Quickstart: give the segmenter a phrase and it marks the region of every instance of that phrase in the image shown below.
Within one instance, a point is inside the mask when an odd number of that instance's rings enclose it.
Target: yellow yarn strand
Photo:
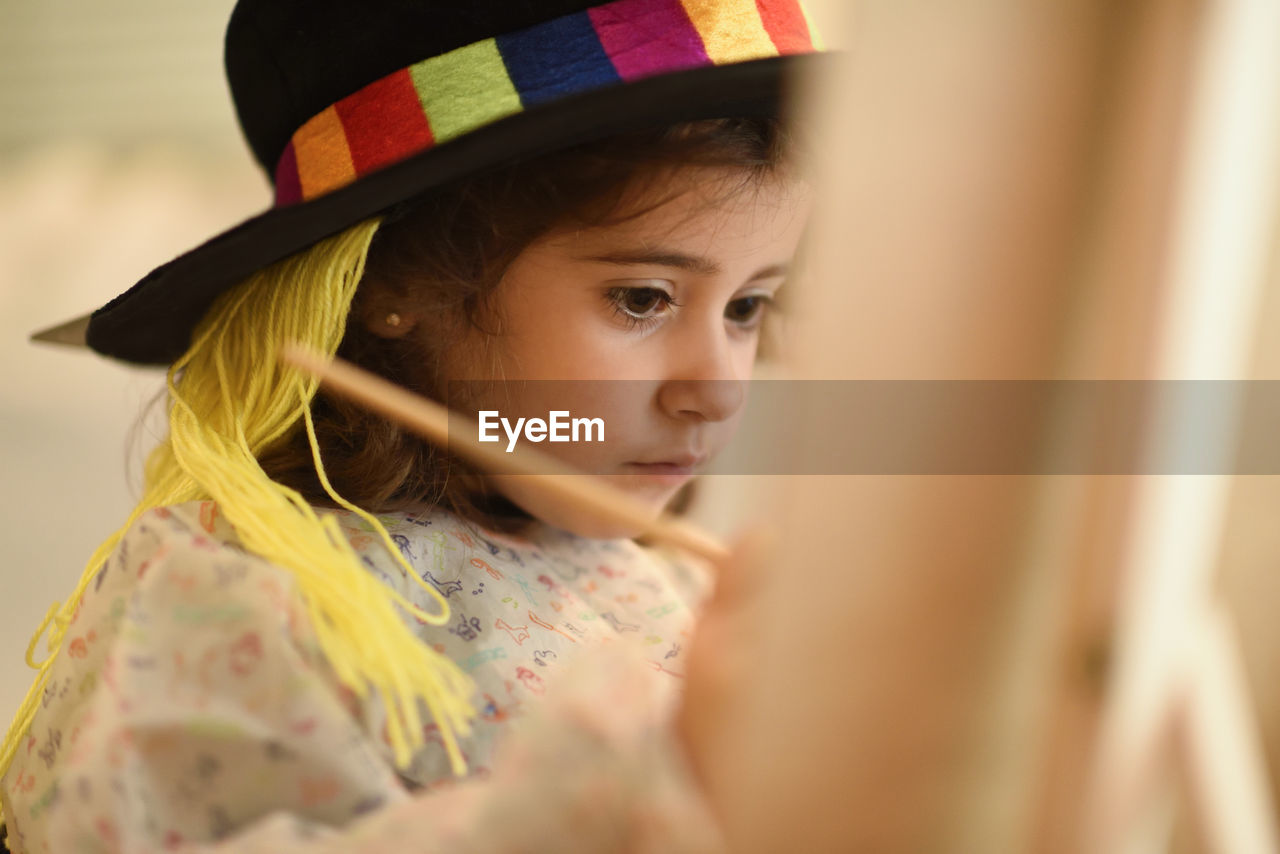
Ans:
[[[433,625],[445,625],[451,619],[447,601],[409,566],[377,517],[338,496],[325,474],[309,408],[319,382],[277,359],[285,342],[297,342],[329,355],[336,353],[378,221],[372,219],[263,270],[220,298],[195,333],[191,347],[168,371],[170,434],[147,460],[145,494],[124,525],[95,551],[68,602],[53,604],[27,650],[27,663],[39,672],[7,733],[0,755],[0,777],[8,770],[33,719],[66,630],[86,588],[127,530],[148,509],[195,500],[212,499],[233,527],[245,549],[292,573],[318,640],[338,679],[363,699],[375,692],[387,710],[387,734],[398,767],[404,767],[425,741],[419,702],[438,726],[455,775],[467,769],[456,739],[471,732],[473,681],[458,666],[423,643],[408,629],[397,608]],[[439,614],[426,613],[367,571],[332,515],[319,516],[298,492],[269,479],[256,461],[257,455],[298,428],[306,431],[320,483],[335,503],[364,519],[403,572],[439,604]],[[35,662],[35,647],[48,629],[48,658]]]

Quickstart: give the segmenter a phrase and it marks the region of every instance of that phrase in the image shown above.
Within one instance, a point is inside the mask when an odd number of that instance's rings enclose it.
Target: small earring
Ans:
[[[388,314],[385,320],[386,325],[392,327],[397,327],[401,325],[403,319],[396,313],[393,312]]]

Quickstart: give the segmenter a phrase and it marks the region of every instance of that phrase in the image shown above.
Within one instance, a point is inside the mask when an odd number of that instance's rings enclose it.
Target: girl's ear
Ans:
[[[362,299],[358,300],[356,308],[360,322],[367,331],[378,337],[389,339],[402,338],[411,332],[422,319],[420,310],[407,295],[397,293],[379,282],[366,279],[360,286],[365,292]]]

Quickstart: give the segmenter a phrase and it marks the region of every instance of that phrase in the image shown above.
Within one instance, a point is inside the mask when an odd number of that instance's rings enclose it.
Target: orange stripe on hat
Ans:
[[[330,106],[306,122],[295,134],[293,138],[299,179],[303,198],[310,199],[349,183],[355,179],[356,174],[345,132],[335,106]]]

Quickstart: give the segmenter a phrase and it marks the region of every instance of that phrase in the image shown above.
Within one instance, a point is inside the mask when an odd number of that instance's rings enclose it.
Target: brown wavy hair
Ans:
[[[732,167],[715,197],[723,198],[755,188],[787,163],[792,142],[778,119],[737,118],[690,122],[635,132],[509,164],[444,185],[387,211],[373,242],[338,355],[431,398],[446,401],[446,381],[440,372],[441,355],[471,327],[491,335],[483,307],[513,261],[531,242],[554,227],[608,225],[637,217],[669,200],[646,193],[644,205],[635,204],[636,192],[658,186],[665,173],[688,167]],[[325,471],[340,496],[375,513],[440,506],[486,527],[513,530],[530,518],[503,497],[486,492],[473,467],[378,415],[321,391],[311,405]],[[270,478],[296,489],[317,506],[331,503],[318,480],[306,435],[299,431],[262,456],[260,463]],[[430,336],[380,337],[365,328],[366,302],[378,287],[419,300],[433,326]],[[689,500],[686,491],[673,502],[676,511]]]

